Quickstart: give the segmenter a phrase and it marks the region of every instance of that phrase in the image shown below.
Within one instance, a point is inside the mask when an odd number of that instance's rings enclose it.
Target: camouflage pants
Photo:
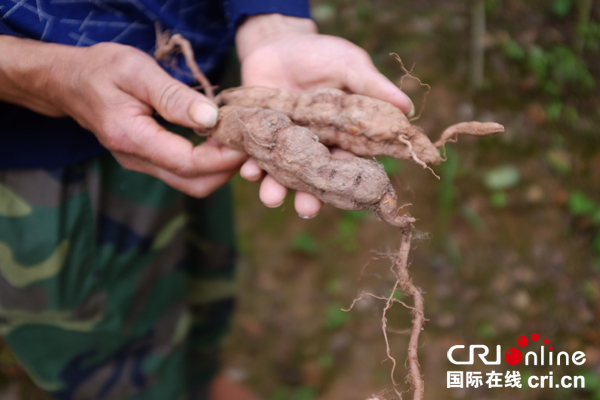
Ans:
[[[205,200],[187,198],[154,178],[124,169],[109,155],[80,164],[56,169],[0,171],[0,333],[36,383],[57,399],[132,399],[147,400],[205,399],[207,386],[217,369],[219,342],[227,327],[234,303],[234,261],[231,204],[228,188],[223,188]]]

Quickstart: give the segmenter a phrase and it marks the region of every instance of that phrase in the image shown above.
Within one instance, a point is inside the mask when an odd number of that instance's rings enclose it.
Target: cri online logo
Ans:
[[[554,360],[553,346],[548,346],[548,354],[546,355],[546,349],[544,345],[549,345],[549,340],[544,338],[538,359],[538,353],[530,351],[523,356],[522,352],[517,348],[510,348],[504,354],[504,358],[507,363],[511,365],[517,365],[525,358],[525,365],[554,365],[555,359]],[[477,355],[487,365],[499,365],[501,362],[501,345],[496,345],[496,361],[488,361],[489,348],[485,345],[470,345],[469,352],[469,361],[456,361],[453,356],[453,352],[457,349],[461,349],[465,347],[464,345],[456,345],[449,349],[447,355],[449,361],[456,365],[470,365],[474,364],[475,349],[481,349],[484,351]],[[582,351],[575,352],[570,356],[566,351],[561,351],[556,356],[556,365],[561,365],[561,359],[564,365],[569,365],[569,360],[576,365],[582,365],[586,362],[585,355]],[[518,347],[523,348],[529,345],[529,338],[525,336],[520,336],[517,340]],[[532,342],[537,342],[540,338],[539,333],[533,333],[530,337]],[[547,359],[548,364],[544,363]]]

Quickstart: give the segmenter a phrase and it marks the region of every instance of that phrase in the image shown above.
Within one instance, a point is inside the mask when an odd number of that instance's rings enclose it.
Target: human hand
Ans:
[[[410,116],[414,113],[414,106],[410,98],[377,70],[368,54],[361,48],[342,38],[318,34],[316,26],[312,20],[301,18],[288,17],[277,14],[267,14],[249,18],[238,30],[236,41],[239,57],[242,63],[242,85],[247,86],[257,86],[272,87],[298,91],[303,91],[320,88],[335,88],[380,99],[396,106]],[[288,190],[268,174],[262,181],[260,191],[260,199],[267,207],[278,207],[284,200]],[[302,192],[296,192],[295,207],[300,217],[309,218],[315,216],[322,206],[322,202],[312,195]],[[250,181],[259,181],[265,174],[251,158],[241,168],[241,176]],[[332,153],[336,157],[347,157],[350,153],[339,150]]]
[[[95,134],[99,140],[125,168],[155,176],[175,188],[195,197],[206,196],[228,181],[247,157],[244,153],[223,146],[210,139],[196,147],[187,139],[167,131],[152,118],[155,111],[169,122],[192,128],[213,127],[217,120],[218,108],[201,94],[171,77],[148,55],[132,47],[111,43],[104,43],[84,48],[44,43],[4,36],[0,38],[0,99],[22,105],[49,116],[71,116],[81,125]]]

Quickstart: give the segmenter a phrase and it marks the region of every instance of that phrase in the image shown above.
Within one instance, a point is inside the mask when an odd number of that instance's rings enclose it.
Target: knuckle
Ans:
[[[368,52],[357,46],[349,48],[345,55],[347,64],[348,62],[355,67],[353,68],[349,68],[348,72],[364,71],[364,69],[371,69],[373,62],[371,57]]]
[[[138,72],[140,67],[146,62],[149,56],[140,50],[130,46],[117,45],[112,43],[102,43],[95,46],[105,46],[105,48],[101,48],[98,50],[105,51],[108,56],[108,63],[116,68],[134,73]]]
[[[166,86],[162,91],[158,102],[158,106],[160,110],[173,111],[177,110],[180,105],[178,100],[182,98],[183,93],[182,93],[184,86],[175,81],[168,84]]]
[[[107,81],[118,82],[134,82],[139,79],[140,74],[147,66],[149,60],[152,61],[151,57],[140,50],[130,46],[113,43],[99,43],[87,48],[91,53],[87,54],[87,59],[96,60],[93,64],[89,65],[89,72],[84,78],[89,81],[89,87],[93,88],[93,85],[105,85]]]
[[[175,163],[177,164],[173,165],[170,172],[174,174],[183,178],[193,178],[197,176],[197,172],[193,167],[186,164],[179,163]]]
[[[134,154],[133,144],[129,137],[128,133],[126,129],[122,127],[108,126],[105,125],[101,128],[103,140],[103,144],[110,150],[116,152],[128,155]]]

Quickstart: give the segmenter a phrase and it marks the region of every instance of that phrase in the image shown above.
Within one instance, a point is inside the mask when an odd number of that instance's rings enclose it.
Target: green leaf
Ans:
[[[344,218],[339,221],[338,234],[342,240],[346,240],[354,238],[357,233],[358,228],[358,224],[355,220],[348,218]]]
[[[562,18],[566,17],[569,13],[572,7],[572,0],[553,0],[550,7],[550,13],[554,16],[558,18]]]
[[[337,303],[333,303],[328,306],[327,311],[327,318],[325,323],[325,327],[329,329],[336,329],[340,327],[349,321],[351,317],[350,313],[342,311],[341,306]]]
[[[586,298],[591,299],[595,298],[597,295],[597,290],[595,285],[590,281],[585,281],[581,286],[581,292]]]
[[[528,380],[533,374],[534,376],[534,371],[530,369],[527,369],[523,371],[522,370],[521,375],[522,379],[520,380],[523,382],[528,382]],[[529,387],[528,385],[523,385],[523,389],[525,390],[530,388]]]
[[[318,363],[320,367],[324,369],[328,369],[332,367],[334,364],[334,358],[332,354],[330,353],[326,353],[321,355],[318,359]]]
[[[592,217],[592,222],[596,225],[600,225],[600,208],[598,208],[594,213]]]
[[[589,20],[586,24],[578,26],[578,31],[581,36],[585,39],[585,48],[593,51],[597,51],[600,47],[600,24]]]
[[[566,105],[563,111],[563,117],[566,122],[570,124],[574,124],[578,122],[580,118],[578,112],[576,108],[570,105]]]
[[[551,149],[546,153],[545,157],[546,161],[550,167],[557,172],[561,174],[568,174],[571,170],[571,159],[569,155],[565,150],[561,149]]]
[[[346,210],[348,211],[344,211],[344,217],[342,218],[354,221],[361,221],[365,219],[367,215],[367,211],[354,211]]]
[[[473,207],[466,205],[461,208],[461,214],[469,224],[474,228],[480,231],[484,230],[486,228],[486,224],[477,211]]]
[[[492,206],[496,208],[503,208],[507,206],[508,202],[508,197],[505,191],[497,191],[492,194],[492,195],[490,199]]]
[[[349,253],[352,253],[357,251],[359,247],[358,238],[358,230],[361,219],[362,221],[366,216],[366,211],[344,211],[343,216],[339,222],[337,233],[335,237],[335,241],[340,243],[345,251]]]
[[[326,288],[327,293],[330,294],[334,295],[335,294],[340,293],[343,287],[343,282],[341,278],[337,277],[335,277],[327,283]]]
[[[395,158],[385,156],[383,157],[378,158],[378,161],[384,166],[385,172],[389,175],[391,175],[397,173],[401,171],[401,164]]]
[[[397,299],[398,300],[402,300],[404,297],[404,292],[402,290],[398,289],[394,292],[394,294],[393,298]]]
[[[507,58],[516,61],[520,61],[524,59],[526,54],[524,49],[515,41],[510,38],[503,43],[502,49]]]
[[[477,334],[483,339],[493,339],[496,335],[496,333],[495,329],[492,324],[488,323],[481,325],[477,330]]]
[[[280,387],[269,397],[269,400],[288,400],[290,396],[288,390]]]
[[[552,49],[550,62],[552,66],[552,79],[560,83],[565,83],[570,82],[578,84],[582,88],[589,90],[595,89],[595,80],[592,74],[590,73],[584,60],[573,52],[568,46],[558,46]]]
[[[314,255],[318,254],[319,250],[319,246],[317,242],[314,237],[307,233],[300,233],[293,238],[291,245],[292,249],[309,255]]]
[[[529,68],[540,81],[545,81],[548,71],[548,66],[550,61],[548,54],[544,52],[542,48],[536,45],[532,45],[529,50],[527,63]]]
[[[513,165],[505,165],[487,172],[484,177],[484,183],[487,188],[491,190],[500,190],[507,189],[516,185],[520,180],[520,173],[517,167]]]
[[[445,232],[446,231],[453,214],[453,204],[456,190],[455,179],[458,173],[460,161],[458,153],[451,148],[447,148],[446,151],[447,161],[440,165],[440,171],[441,181],[439,185],[438,205],[440,214],[440,224]]]
[[[294,400],[312,400],[316,399],[317,395],[317,393],[315,389],[311,387],[305,386],[297,389],[292,398]]]
[[[570,212],[575,215],[589,215],[593,214],[596,210],[596,203],[581,191],[575,191],[570,194],[568,201],[568,207]]]
[[[357,18],[362,21],[365,22],[369,19],[370,19],[373,14],[373,11],[370,2],[360,2],[359,4],[355,6],[356,14]]]
[[[586,385],[586,389],[588,389],[592,391],[600,391],[600,378],[597,373],[591,370],[586,370],[577,374],[583,376],[585,380]]]
[[[560,117],[562,112],[563,106],[562,102],[558,101],[555,101],[547,106],[546,109],[546,113],[548,117],[551,121],[557,121]],[[548,92],[552,92],[551,90],[547,90]],[[555,94],[559,94],[557,93],[552,93]]]

